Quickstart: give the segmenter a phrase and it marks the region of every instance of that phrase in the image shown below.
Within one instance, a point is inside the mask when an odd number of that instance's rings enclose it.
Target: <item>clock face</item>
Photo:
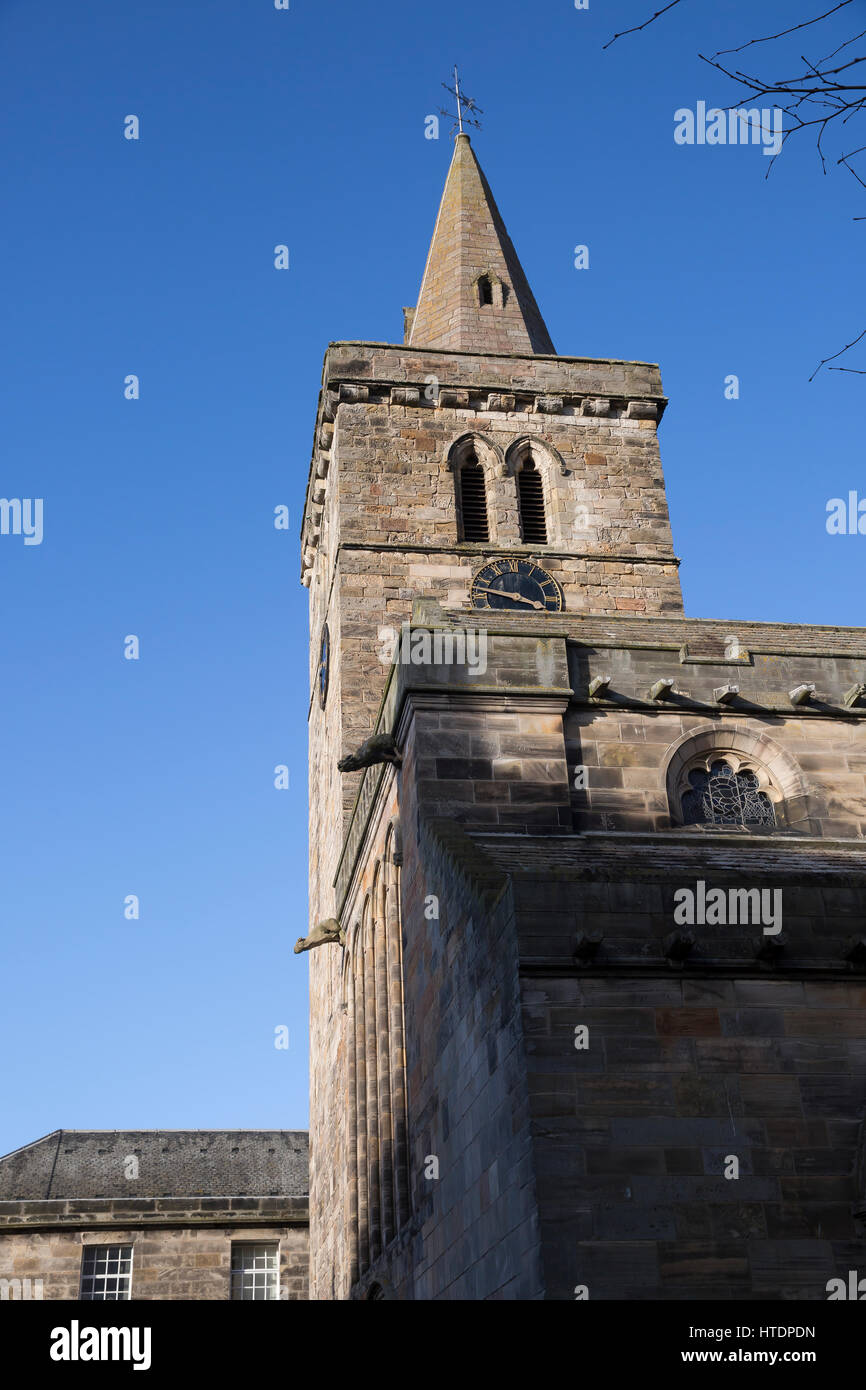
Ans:
[[[327,695],[329,676],[330,644],[329,630],[326,623],[323,632],[320,653],[319,676],[319,690],[320,706],[324,707]]]
[[[471,587],[471,600],[474,607],[527,613],[536,612],[556,612],[562,609],[562,593],[557,583],[548,572],[531,560],[506,558],[494,560],[485,565],[474,576]]]

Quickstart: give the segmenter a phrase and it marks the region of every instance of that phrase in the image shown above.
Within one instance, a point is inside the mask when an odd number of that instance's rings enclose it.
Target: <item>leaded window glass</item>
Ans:
[[[684,824],[719,824],[774,827],[777,821],[771,800],[760,788],[758,777],[753,771],[743,768],[735,772],[728,762],[720,760],[712,764],[709,770],[695,768],[688,776],[689,787],[682,795],[682,816]]]
[[[231,1300],[271,1301],[279,1299],[278,1245],[269,1243],[233,1243],[231,1251]]]
[[[88,1246],[83,1250],[80,1296],[81,1301],[123,1301],[131,1299],[132,1259],[132,1245],[119,1246]]]

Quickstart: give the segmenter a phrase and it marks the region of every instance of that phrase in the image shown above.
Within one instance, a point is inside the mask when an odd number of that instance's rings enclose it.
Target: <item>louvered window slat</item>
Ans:
[[[460,470],[462,524],[464,541],[489,541],[489,532],[483,470],[477,462],[469,462]]]
[[[522,468],[518,474],[518,494],[522,539],[525,544],[547,544],[547,531],[544,504],[542,480],[533,462],[529,461]]]

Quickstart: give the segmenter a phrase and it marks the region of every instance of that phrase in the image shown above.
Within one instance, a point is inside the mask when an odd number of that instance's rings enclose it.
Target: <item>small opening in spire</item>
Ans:
[[[481,306],[493,304],[493,285],[489,276],[484,275],[479,278],[478,285],[479,302]]]

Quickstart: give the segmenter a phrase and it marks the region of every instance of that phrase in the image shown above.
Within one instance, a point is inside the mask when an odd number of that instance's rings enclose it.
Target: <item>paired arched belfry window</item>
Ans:
[[[458,534],[461,541],[485,544],[491,541],[510,543],[520,542],[531,547],[548,545],[551,539],[545,492],[550,483],[551,466],[557,459],[564,473],[562,461],[551,447],[522,438],[515,440],[506,452],[481,434],[465,434],[452,445],[448,454],[448,467],[454,471]],[[515,491],[510,502],[507,494],[512,485]],[[492,496],[494,512],[489,511]]]
[[[547,529],[542,478],[531,456],[526,456],[517,474],[517,482],[521,537],[522,542],[528,545],[547,544]]]
[[[458,470],[462,539],[466,541],[487,542],[489,538],[489,530],[484,473],[474,450],[470,449],[466,454],[462,463]]]

